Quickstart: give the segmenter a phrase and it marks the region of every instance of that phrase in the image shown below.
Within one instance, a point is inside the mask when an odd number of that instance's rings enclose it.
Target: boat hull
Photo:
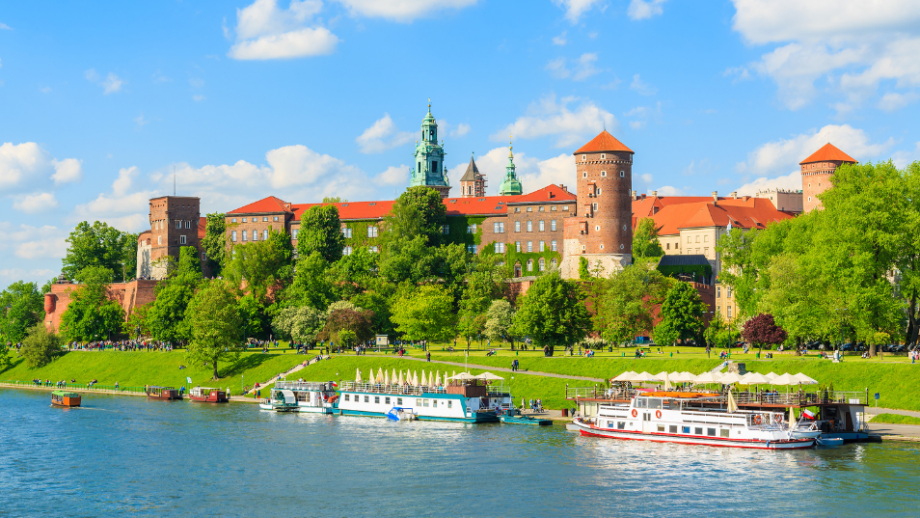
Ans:
[[[65,398],[65,400],[61,402],[57,401],[51,401],[52,406],[56,406],[64,408],[72,408],[81,406],[81,398]]]
[[[230,400],[224,395],[216,395],[212,394],[205,397],[201,396],[189,395],[189,399],[194,402],[211,403],[226,403]]]
[[[538,419],[529,417],[513,416],[504,416],[500,416],[500,422],[507,424],[516,424],[536,426],[547,426],[552,424],[552,420],[546,419]]]
[[[303,406],[302,406],[299,406],[299,413],[328,414],[332,414],[332,408],[328,407]]]
[[[500,421],[494,412],[483,412],[477,413],[470,417],[452,417],[416,415],[416,420],[425,421],[460,422],[474,424],[494,422]],[[341,409],[335,409],[333,414],[343,416],[350,416],[373,417],[385,418],[388,416],[383,412],[376,412]]]
[[[575,424],[581,435],[585,436],[625,440],[635,440],[653,442],[737,448],[771,450],[786,450],[805,449],[813,447],[816,439],[794,439],[773,441],[754,439],[736,439],[660,433],[653,433],[607,429],[576,422]]]

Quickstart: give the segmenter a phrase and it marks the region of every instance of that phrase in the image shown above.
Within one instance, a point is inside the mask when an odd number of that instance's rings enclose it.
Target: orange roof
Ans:
[[[608,132],[604,130],[589,142],[577,150],[574,154],[601,152],[609,151],[610,152],[626,152],[633,153],[633,151],[626,146]]]
[[[853,163],[857,163],[857,161],[830,143],[828,143],[800,163],[799,165],[817,162],[832,161],[839,161]]]
[[[198,236],[199,240],[205,239],[206,233],[207,217],[200,217],[198,225]]]
[[[665,204],[654,214],[637,214],[637,218],[650,217],[655,221],[661,235],[678,235],[681,228],[726,227],[730,222],[733,228],[754,229],[764,229],[769,224],[794,218],[792,214],[777,210],[770,200],[761,198],[721,198],[715,204],[711,198],[699,197],[686,197],[685,199],[695,200],[682,203]],[[662,198],[658,201],[664,201],[669,198]],[[646,207],[647,203],[639,207]]]
[[[228,214],[245,213],[245,214],[256,213],[290,212],[290,210],[286,208],[286,202],[273,196],[270,196],[249,204],[229,212]]]

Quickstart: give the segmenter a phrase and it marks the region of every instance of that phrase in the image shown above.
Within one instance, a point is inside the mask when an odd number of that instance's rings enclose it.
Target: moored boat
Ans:
[[[68,407],[81,407],[81,395],[75,392],[61,391],[52,391],[51,403],[55,406]]]
[[[582,435],[617,439],[755,449],[786,450],[809,448],[815,444],[815,438],[796,437],[788,430],[783,413],[757,410],[739,410],[730,397],[724,408],[719,408],[725,399],[715,394],[661,391],[655,392],[636,393],[628,405],[600,405],[594,418],[576,418],[573,423]]]
[[[276,401],[276,392],[286,391],[293,395],[293,400],[296,404],[296,411],[303,413],[331,414],[338,396],[335,382],[277,381],[272,389],[271,401]]]
[[[181,400],[182,396],[179,390],[171,387],[147,386],[145,388],[145,392],[148,398],[162,400]]]
[[[212,403],[226,403],[230,401],[226,391],[217,388],[203,387],[194,387],[189,392],[189,397],[190,401]]]
[[[500,421],[505,424],[518,424],[538,426],[545,426],[552,425],[552,420],[548,419],[543,419],[522,415],[520,411],[516,409],[510,409],[499,414]]]
[[[298,405],[295,394],[291,391],[272,388],[270,397],[262,400],[259,404],[260,409],[278,412],[295,412],[299,411]]]

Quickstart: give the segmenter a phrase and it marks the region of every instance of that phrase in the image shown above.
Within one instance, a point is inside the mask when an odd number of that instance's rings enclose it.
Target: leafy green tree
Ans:
[[[652,330],[652,338],[655,344],[662,345],[674,345],[680,338],[680,334],[674,327],[671,322],[662,321]]]
[[[336,299],[333,286],[327,274],[330,265],[317,251],[307,256],[302,256],[298,259],[296,271],[293,282],[285,291],[285,299],[287,304],[295,306],[309,306],[321,311],[325,311],[329,304]]]
[[[716,314],[714,318],[710,321],[709,325],[704,332],[704,337],[708,344],[719,346],[731,344],[732,338],[732,324],[726,321],[721,314]]]
[[[278,336],[287,338],[299,343],[313,343],[326,324],[326,314],[312,307],[305,306],[303,307],[290,307],[282,309],[272,322],[272,326]]]
[[[654,317],[657,309],[663,302],[668,291],[675,281],[665,276],[649,263],[641,262],[628,266],[613,275],[607,280],[596,305],[595,328],[608,342],[619,344],[631,341],[642,333],[650,333],[654,326]]]
[[[591,319],[583,301],[585,296],[576,282],[562,279],[558,272],[550,272],[538,278],[518,302],[518,309],[514,317],[513,333],[518,336],[529,336],[540,346],[571,345],[584,338],[591,331]]]
[[[317,336],[322,340],[329,340],[333,342],[346,343],[363,342],[368,340],[374,336],[373,327],[373,311],[350,307],[340,307],[330,310],[323,330]]]
[[[511,331],[513,323],[514,313],[514,309],[510,302],[504,299],[492,300],[486,315],[486,321],[484,327],[484,333],[490,340],[509,340],[513,343],[513,335]]]
[[[298,257],[305,257],[317,251],[326,261],[331,263],[337,261],[342,257],[342,253],[346,240],[342,232],[338,209],[335,205],[319,205],[309,208],[302,216],[297,245]]]
[[[213,379],[218,379],[218,361],[237,361],[242,350],[242,336],[241,329],[243,324],[237,301],[237,287],[226,280],[210,280],[203,283],[189,304],[187,310],[187,316],[192,332],[192,336],[186,351],[186,355],[190,362],[207,362],[213,367]]]
[[[344,256],[336,262],[330,265],[327,274],[336,298],[343,299],[349,299],[374,286],[377,278],[377,262],[380,254],[371,252],[365,247],[358,247],[350,255]]]
[[[438,285],[432,284],[422,286],[402,298],[393,306],[391,319],[396,325],[396,330],[404,335],[408,340],[425,340],[430,342],[447,341],[454,335],[455,318],[453,308],[453,296],[445,289]]]
[[[661,305],[660,315],[661,321],[652,333],[656,343],[672,343],[677,340],[687,340],[692,339],[701,342],[704,328],[704,322],[703,318],[707,307],[702,301],[696,289],[690,284],[683,282],[677,282],[667,292],[665,299]],[[667,342],[659,341],[659,336],[670,338]]]
[[[242,330],[246,337],[254,337],[262,339],[268,337],[268,327],[269,317],[267,314],[266,308],[253,294],[248,293],[238,299],[239,312],[242,322]]]
[[[664,253],[658,238],[658,230],[652,218],[644,218],[638,222],[633,238],[633,256],[637,258],[644,258],[661,257]]]
[[[38,324],[30,329],[23,342],[21,353],[25,359],[26,365],[30,368],[36,368],[44,366],[51,362],[55,357],[61,353],[61,342],[58,336],[54,333],[50,331],[42,324]]]
[[[478,271],[468,275],[459,304],[459,319],[457,329],[461,336],[465,337],[468,347],[472,338],[480,335],[484,330],[487,319],[486,314],[494,300],[502,294],[500,288],[492,276],[490,271]]]
[[[113,272],[113,280],[121,282],[126,278],[131,278],[136,271],[137,235],[123,232],[102,222],[95,221],[92,225],[84,221],[77,225],[66,241],[69,245],[63,261],[63,271],[69,280],[77,279],[80,271],[91,266],[101,266]]]
[[[338,197],[326,196],[322,199],[322,203],[327,204],[347,203],[349,201],[348,200],[341,197]]]
[[[261,303],[265,303],[270,291],[280,290],[290,282],[294,269],[292,261],[293,255],[293,248],[289,235],[271,230],[269,234],[269,239],[261,241],[256,241],[234,247],[230,258],[223,270],[224,277],[233,281],[236,286],[242,286],[245,282],[245,290],[253,295]]]
[[[226,234],[227,233],[225,213],[209,213],[207,216],[206,231],[205,236],[202,240],[201,245],[206,257],[206,264],[212,276],[220,276],[222,267],[224,263],[227,249]]]
[[[391,320],[391,313],[389,301],[386,296],[376,291],[366,291],[353,297],[351,302],[360,307],[373,311],[372,326],[376,333],[392,335],[394,331],[394,326]]]
[[[186,246],[180,248],[180,256],[177,267],[177,275],[184,275],[188,274],[200,276],[202,273],[200,261],[198,257],[198,250],[194,247]]]
[[[0,292],[0,335],[6,339],[15,342],[21,341],[33,326],[43,321],[44,317],[43,296],[38,290],[36,284],[31,282],[17,281],[7,287],[4,291]]]
[[[157,285],[155,299],[146,311],[145,322],[142,328],[149,331],[153,339],[172,343],[187,342],[192,336],[190,324],[186,317],[186,310],[202,280],[202,275],[200,269],[200,262],[197,257],[197,250],[193,247],[181,247],[180,252],[180,260],[176,266],[169,268],[170,272],[164,280]],[[136,332],[129,328],[129,333]]]
[[[122,333],[133,339],[143,335],[151,335],[148,325],[148,316],[153,304],[152,302],[139,306],[135,307],[128,317],[127,321],[123,325]]]
[[[113,276],[112,272],[103,266],[86,266],[77,275],[77,279],[82,285],[73,290],[70,303],[61,317],[60,332],[69,340],[77,340],[86,341],[110,338],[112,334],[122,329],[124,320],[124,311],[119,303],[109,298],[108,293]]]
[[[393,205],[390,212],[385,218],[384,249],[388,245],[391,239],[411,239],[422,235],[425,245],[434,246],[440,244],[443,233],[442,229],[446,221],[446,208],[438,192],[428,187],[422,186],[414,186],[403,192],[397,199]]]
[[[588,280],[591,278],[591,274],[589,270],[589,264],[588,260],[583,256],[579,256],[579,279],[584,280]]]

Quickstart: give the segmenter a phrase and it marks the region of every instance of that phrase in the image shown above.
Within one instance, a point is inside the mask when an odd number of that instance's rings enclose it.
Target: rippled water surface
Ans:
[[[559,426],[541,427],[416,422],[394,423],[382,419],[265,413],[248,404],[213,405],[151,401],[141,398],[86,395],[83,409],[52,408],[46,392],[0,390],[0,516],[168,517],[173,516],[263,517],[338,516],[723,516],[843,517],[920,516],[920,447],[893,443],[849,445],[836,449],[781,453],[619,441],[579,437]]]

